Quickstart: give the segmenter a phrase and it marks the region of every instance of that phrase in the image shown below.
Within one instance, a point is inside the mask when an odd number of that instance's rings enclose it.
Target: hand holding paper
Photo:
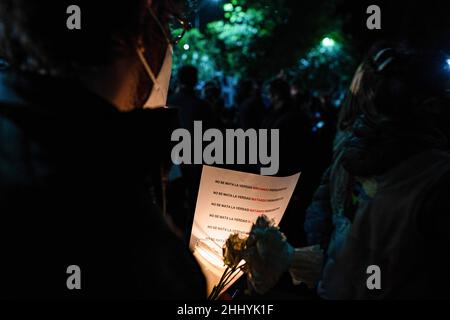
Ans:
[[[318,245],[308,247],[295,249],[293,256],[293,260],[291,266],[289,270],[294,284],[296,285],[301,283],[305,283],[308,287],[313,288],[316,284],[319,279],[322,270],[323,262],[323,252]]]
[[[208,287],[208,296],[221,278],[226,268],[223,261],[222,248],[229,236],[235,233],[248,235],[253,225],[259,216],[266,215],[269,220],[273,220],[275,225],[279,224],[291,197],[300,174],[287,177],[278,177],[262,176],[206,166],[204,165],[199,191],[190,242],[190,247],[199,263],[207,279]],[[236,276],[227,286],[231,286],[240,276]]]

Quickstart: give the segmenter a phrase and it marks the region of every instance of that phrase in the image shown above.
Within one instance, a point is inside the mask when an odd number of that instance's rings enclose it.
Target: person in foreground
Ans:
[[[259,250],[272,258],[266,273],[259,274],[256,283],[267,290],[277,279],[273,273],[289,270],[294,280],[316,286],[321,297],[327,299],[395,299],[450,298],[450,283],[446,275],[450,262],[445,253],[450,243],[448,230],[450,226],[448,199],[450,180],[450,156],[448,144],[449,132],[447,127],[450,102],[450,71],[446,55],[430,49],[417,49],[401,44],[385,44],[374,47],[356,73],[351,87],[349,100],[342,112],[339,133],[336,140],[334,159],[308,210],[305,227],[310,247],[293,249],[289,244],[261,242]],[[372,277],[376,268],[379,272],[379,282]]]
[[[66,29],[66,8],[71,4],[65,1],[14,1],[0,1],[0,53],[8,66],[0,75],[0,298],[115,298],[200,299],[206,296],[205,281],[200,269],[184,244],[168,227],[153,198],[161,161],[168,147],[164,143],[170,140],[169,122],[173,117],[165,108],[149,109],[165,105],[166,87],[170,78],[172,43],[167,22],[177,14],[171,1],[141,0],[109,2],[105,12],[105,4],[92,1],[78,1],[82,14],[82,30]],[[80,270],[78,281],[71,277],[74,266]]]

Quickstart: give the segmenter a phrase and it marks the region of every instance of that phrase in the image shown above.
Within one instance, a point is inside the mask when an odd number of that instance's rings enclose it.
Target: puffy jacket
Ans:
[[[318,294],[324,298],[338,299],[448,297],[450,283],[442,273],[438,276],[435,271],[450,267],[450,260],[441,254],[450,242],[447,230],[450,225],[450,219],[447,213],[450,209],[447,192],[450,182],[450,156],[446,150],[448,141],[433,128],[418,128],[407,130],[387,124],[376,128],[370,128],[362,118],[357,120],[351,132],[342,133],[337,137],[334,161],[326,173],[312,203],[308,209],[305,226],[309,244],[320,244],[327,250],[321,278],[318,284]],[[366,286],[366,268],[372,264],[377,264],[385,271],[382,282],[382,290],[368,290]],[[417,251],[410,251],[408,243],[417,246]],[[409,281],[401,281],[406,275],[413,275]],[[429,277],[419,279],[418,274]],[[399,252],[405,253],[400,259]]]

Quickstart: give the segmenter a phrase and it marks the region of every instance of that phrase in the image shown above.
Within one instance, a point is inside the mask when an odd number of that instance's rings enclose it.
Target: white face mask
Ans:
[[[148,75],[153,83],[153,87],[149,97],[143,107],[149,109],[153,109],[166,107],[169,88],[172,70],[173,56],[173,47],[169,44],[167,48],[165,58],[163,64],[157,78],[151,69],[144,56],[143,52],[138,48],[137,51],[139,57]]]

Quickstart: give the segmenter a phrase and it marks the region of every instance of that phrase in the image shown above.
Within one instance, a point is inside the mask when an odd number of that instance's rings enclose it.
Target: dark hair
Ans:
[[[241,103],[252,96],[252,95],[255,91],[256,86],[254,81],[250,79],[244,79],[240,80],[236,88],[236,94],[235,99],[236,103],[240,104]]]
[[[109,63],[121,55],[130,54],[131,50],[135,48],[138,38],[142,35],[153,40],[160,36],[156,29],[156,24],[149,16],[147,8],[149,1],[145,0],[108,1],[78,0],[73,1],[61,0],[56,1],[44,0],[37,1],[31,0],[1,0],[0,5],[0,54],[13,67],[28,70],[34,72],[44,70],[66,73],[78,68],[101,66]],[[167,17],[176,11],[174,2],[170,0],[153,0],[152,5],[157,15],[164,22]],[[81,30],[69,30],[66,26],[66,21],[69,16],[66,12],[68,5],[78,5],[81,10]]]
[[[217,97],[221,96],[221,86],[215,81],[209,81],[205,83],[203,87],[203,92],[207,95],[217,96]]]
[[[189,87],[194,87],[197,85],[198,81],[198,72],[197,68],[191,65],[187,65],[180,67],[178,71],[178,80],[180,84]]]
[[[450,72],[445,54],[438,52],[428,52],[423,50],[413,49],[402,43],[398,44],[383,44],[374,45],[364,60],[358,68],[353,79],[348,96],[341,111],[339,119],[339,130],[345,130],[352,126],[356,118],[362,115],[369,124],[376,124],[383,120],[404,122],[429,119],[437,109],[428,107],[433,103],[442,104],[443,99],[447,100],[450,76]]]
[[[269,83],[269,91],[272,96],[276,95],[277,96],[283,101],[289,101],[291,97],[290,90],[290,86],[288,82],[282,79],[278,78],[273,80]]]

